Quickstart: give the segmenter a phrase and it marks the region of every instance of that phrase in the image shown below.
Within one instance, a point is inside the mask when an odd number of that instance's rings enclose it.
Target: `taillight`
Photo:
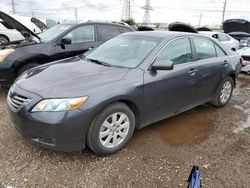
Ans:
[[[240,59],[240,63],[243,67],[244,65],[245,67],[246,63],[242,57]]]

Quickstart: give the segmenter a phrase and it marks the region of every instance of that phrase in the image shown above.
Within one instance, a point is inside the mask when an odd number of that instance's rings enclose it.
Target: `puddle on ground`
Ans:
[[[199,106],[199,107],[167,119],[151,125],[146,129],[149,129],[158,135],[160,138],[162,140],[168,144],[174,146],[188,145],[192,145],[197,144],[207,139],[215,127],[214,119],[217,109],[213,107],[209,106]]]

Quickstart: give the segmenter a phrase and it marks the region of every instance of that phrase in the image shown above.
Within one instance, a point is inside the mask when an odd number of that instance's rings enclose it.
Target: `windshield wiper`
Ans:
[[[111,67],[111,65],[107,63],[96,59],[92,59],[86,58],[88,60],[95,63],[109,67]]]

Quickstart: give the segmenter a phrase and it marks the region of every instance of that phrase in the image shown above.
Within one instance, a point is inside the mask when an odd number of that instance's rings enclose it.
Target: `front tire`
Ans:
[[[1,45],[9,43],[9,39],[5,36],[4,35],[0,35],[0,45]]]
[[[110,105],[103,109],[100,113],[96,115],[89,129],[87,137],[87,143],[90,149],[94,152],[100,155],[107,155],[115,153],[122,149],[128,142],[131,138],[133,134],[135,127],[135,118],[134,114],[129,107],[125,103],[117,102]]]
[[[221,83],[217,91],[215,98],[211,103],[216,107],[222,107],[226,105],[227,105],[231,98],[233,91],[234,86],[234,82],[232,78],[230,77],[228,77],[224,79]]]

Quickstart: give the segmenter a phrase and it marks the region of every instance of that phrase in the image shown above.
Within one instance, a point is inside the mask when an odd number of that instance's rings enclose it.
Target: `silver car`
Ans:
[[[235,39],[233,38],[229,35],[224,33],[218,32],[202,31],[200,32],[199,33],[206,36],[212,37],[216,39],[225,45],[232,50],[235,51],[239,49],[239,42]]]

